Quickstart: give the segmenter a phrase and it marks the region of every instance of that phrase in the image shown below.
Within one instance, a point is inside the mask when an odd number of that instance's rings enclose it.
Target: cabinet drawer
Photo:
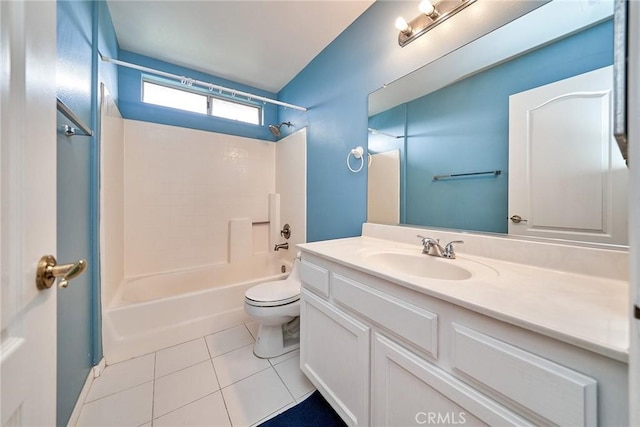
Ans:
[[[475,381],[505,396],[526,408],[548,422],[558,425],[587,426],[597,426],[597,382],[591,378],[533,354],[453,322],[453,336],[452,367]]]
[[[302,260],[300,264],[300,269],[302,282],[306,285],[306,287],[327,298],[329,294],[329,271],[326,269],[306,261]]]
[[[374,321],[399,336],[418,346],[437,359],[438,325],[438,315],[376,290],[341,275],[332,273],[332,295],[334,300]]]

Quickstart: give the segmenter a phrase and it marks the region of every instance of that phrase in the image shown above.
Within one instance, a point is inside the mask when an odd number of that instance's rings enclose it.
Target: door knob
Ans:
[[[36,285],[39,290],[47,289],[51,287],[57,277],[61,277],[61,280],[59,284],[60,288],[66,288],[68,285],[68,281],[80,275],[86,268],[87,264],[86,260],[82,259],[74,263],[64,264],[58,265],[55,257],[51,255],[45,255],[39,261],[36,274]]]
[[[521,222],[527,222],[527,220],[522,218],[522,217],[518,215],[514,215],[509,218],[512,222],[517,224]]]

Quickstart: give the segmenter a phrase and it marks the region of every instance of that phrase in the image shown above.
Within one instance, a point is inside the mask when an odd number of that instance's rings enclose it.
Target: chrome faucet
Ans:
[[[458,240],[449,242],[444,248],[439,244],[439,239],[435,239],[418,235],[416,236],[422,240],[423,249],[422,253],[432,256],[440,257],[450,259],[455,259],[456,257],[453,244],[460,244],[465,242]]]
[[[275,245],[274,250],[275,251],[279,251],[281,249],[287,249],[288,251],[289,245],[288,247],[288,242],[284,242],[286,243],[277,244]]]

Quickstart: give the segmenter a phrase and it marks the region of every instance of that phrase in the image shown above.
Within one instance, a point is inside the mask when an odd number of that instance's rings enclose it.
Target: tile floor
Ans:
[[[255,425],[280,413],[306,398],[315,389],[299,369],[299,352],[294,352],[272,359],[258,359],[252,351],[258,325],[253,322],[106,367],[102,375],[94,380],[80,414],[77,426],[248,426]]]

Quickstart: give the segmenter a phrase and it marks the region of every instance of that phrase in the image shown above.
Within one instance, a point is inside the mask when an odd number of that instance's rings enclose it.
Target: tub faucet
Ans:
[[[287,249],[288,251],[288,242],[284,242],[286,243],[277,244],[275,245],[274,250],[275,251],[279,251],[281,249]]]
[[[422,239],[423,249],[422,253],[433,256],[445,258],[450,259],[455,259],[456,256],[453,245],[456,244],[465,243],[462,241],[454,241],[450,242],[443,248],[439,243],[439,239],[435,239],[418,235],[418,238]]]

